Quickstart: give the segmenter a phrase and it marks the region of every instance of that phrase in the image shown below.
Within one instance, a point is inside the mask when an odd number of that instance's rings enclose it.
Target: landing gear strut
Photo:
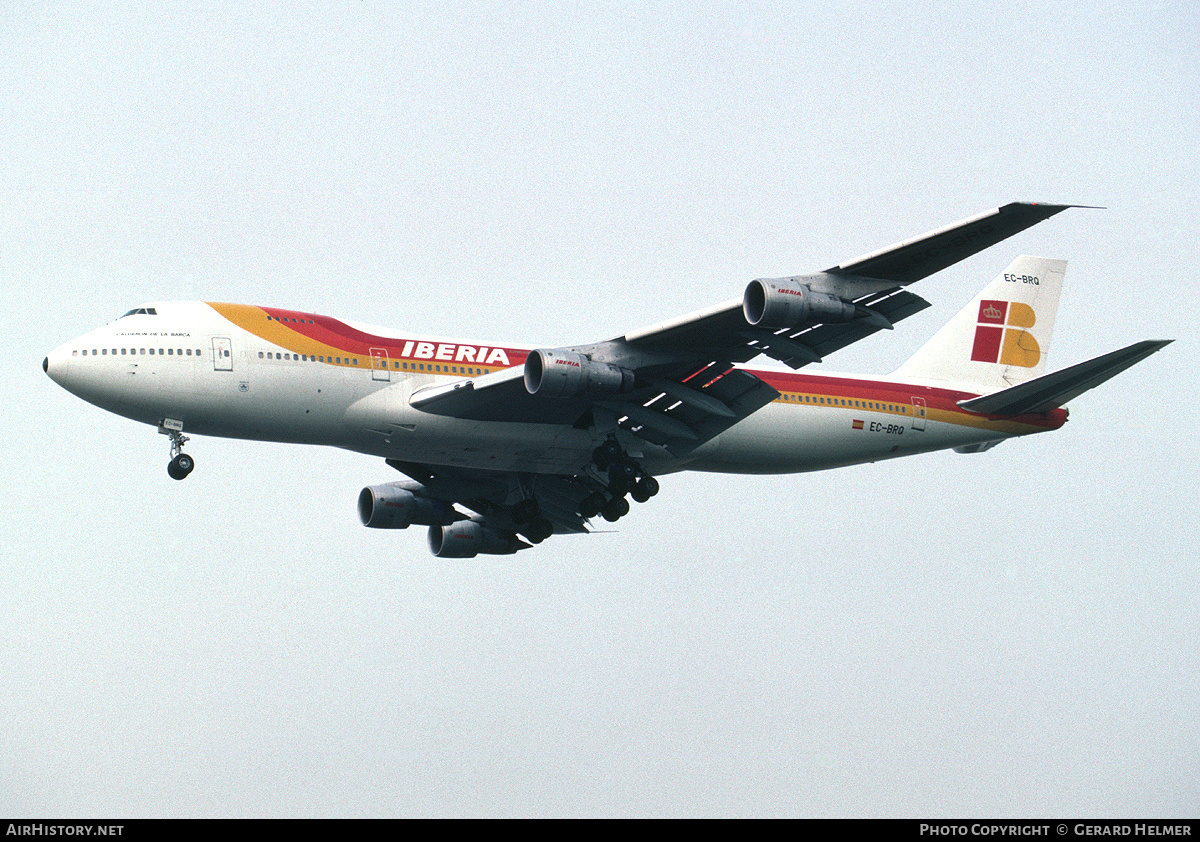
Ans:
[[[159,432],[169,436],[171,443],[171,460],[167,467],[168,474],[172,479],[181,480],[191,473],[195,465],[193,458],[189,455],[182,452],[183,445],[190,439],[182,434],[182,422],[171,419],[165,419],[159,427]]]

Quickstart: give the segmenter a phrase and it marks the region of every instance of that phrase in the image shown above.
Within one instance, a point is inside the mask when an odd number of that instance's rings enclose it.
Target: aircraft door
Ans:
[[[389,364],[387,350],[382,348],[371,348],[370,352],[372,360],[372,379],[379,381],[390,381]]]
[[[213,337],[212,340],[214,370],[219,371],[233,371],[232,345],[232,340],[228,337]]]
[[[927,414],[927,406],[924,398],[916,397],[912,397],[913,415],[912,428],[919,431],[925,429]]]

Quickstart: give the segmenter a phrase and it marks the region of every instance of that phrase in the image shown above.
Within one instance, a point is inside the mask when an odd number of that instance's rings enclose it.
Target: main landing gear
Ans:
[[[587,519],[599,514],[610,522],[614,522],[629,512],[631,507],[625,495],[642,504],[659,492],[659,484],[655,478],[645,473],[634,459],[629,456],[615,439],[611,437],[593,452],[593,462],[598,470],[607,473],[608,480],[607,489],[590,493],[580,502],[580,514]]]
[[[518,531],[533,544],[538,544],[553,534],[553,523],[543,515],[537,501],[531,497],[527,497],[514,506],[512,512],[513,519],[519,526]]]
[[[175,480],[182,480],[191,473],[195,466],[194,459],[189,455],[182,452],[183,445],[190,439],[182,434],[182,422],[171,419],[166,419],[159,425],[159,432],[169,436],[171,443],[171,460],[167,467],[168,475]]]

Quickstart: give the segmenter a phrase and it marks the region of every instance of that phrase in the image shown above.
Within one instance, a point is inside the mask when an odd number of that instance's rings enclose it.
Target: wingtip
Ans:
[[[1044,210],[1048,210],[1052,213],[1057,213],[1070,208],[1087,209],[1108,209],[1104,206],[1097,206],[1067,203],[1022,201],[1010,202],[1002,208],[1023,207],[1031,208],[1036,207]]]

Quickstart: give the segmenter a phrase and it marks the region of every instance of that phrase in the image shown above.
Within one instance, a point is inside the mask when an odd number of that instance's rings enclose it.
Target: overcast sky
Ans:
[[[9,389],[0,407],[3,582],[0,814],[15,816],[1193,816],[1200,799],[1195,330],[1200,12],[1191,0],[1109,3],[404,3],[4,3],[0,10],[0,276]],[[415,332],[535,345],[595,341],[739,295],[748,279],[817,270],[1014,199],[1105,206],[1067,212],[916,285],[934,307],[831,358],[834,369],[886,374],[895,368],[1020,252],[1069,260],[1049,368],[1059,368],[1148,337],[1177,343],[1075,402],[1066,428],[969,456],[941,453],[827,473],[765,478],[678,474],[608,534],[560,537],[516,556],[443,561],[428,555],[424,530],[365,531],[354,513],[359,488],[399,477],[379,460],[329,449],[197,438],[188,446],[198,468],[185,483],[166,477],[167,439],[70,396],[40,371],[46,351],[149,299],[205,299],[293,307]]]

